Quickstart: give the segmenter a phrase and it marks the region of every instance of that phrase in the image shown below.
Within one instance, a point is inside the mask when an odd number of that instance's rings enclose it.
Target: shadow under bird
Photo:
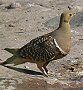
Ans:
[[[48,69],[46,67],[49,63],[51,61],[59,59],[65,56],[69,53],[71,45],[71,30],[70,25],[69,23],[71,19],[75,14],[73,11],[69,10],[68,11],[64,11],[61,15],[60,20],[59,27],[55,30],[51,32],[44,35],[38,37],[32,40],[21,48],[15,49],[11,49],[7,48],[3,49],[13,54],[13,56],[9,58],[5,61],[4,62],[0,62],[1,65],[5,66],[7,64],[12,64],[16,65],[21,64],[27,62],[36,63],[37,65],[37,66],[45,76],[48,76],[49,72],[48,74]]]

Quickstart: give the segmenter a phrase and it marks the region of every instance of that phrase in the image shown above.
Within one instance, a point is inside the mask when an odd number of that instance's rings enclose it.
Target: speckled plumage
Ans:
[[[74,14],[74,11],[73,13],[70,9],[69,11],[66,11],[61,14],[61,16],[59,26],[57,29],[49,33],[42,36],[40,36],[32,40],[21,48],[19,49],[10,49],[6,48],[5,50],[6,50],[11,53],[13,53],[13,56],[9,58],[4,62],[1,62],[0,64],[2,65],[15,63],[13,64],[15,65],[21,64],[27,62],[36,63],[38,68],[42,71],[43,74],[47,76],[48,72],[47,68],[46,67],[50,61],[59,59],[65,56],[69,53],[71,44],[71,32],[70,25],[69,23]]]
[[[60,55],[61,54],[61,56],[65,56],[64,55],[63,53],[62,55],[59,49],[57,48],[55,43],[54,42],[54,38],[53,38],[48,34],[46,35],[44,35],[32,40],[33,41],[31,41],[20,49],[19,49],[18,53],[19,51],[19,56],[23,58],[32,57],[33,60],[38,61],[47,61],[45,60],[50,61],[51,61],[55,59],[58,59],[56,58],[58,54]]]

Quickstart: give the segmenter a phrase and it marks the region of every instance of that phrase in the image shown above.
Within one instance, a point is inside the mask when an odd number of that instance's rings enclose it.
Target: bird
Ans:
[[[49,69],[48,71],[47,66],[51,61],[56,60],[57,60],[64,57],[69,53],[71,46],[71,32],[70,21],[75,14],[75,12],[71,10],[67,10],[69,11],[65,11],[61,14],[60,18],[60,22],[58,28],[48,33],[41,36],[37,37],[33,39],[25,45],[23,47],[19,48],[11,49],[7,48],[3,49],[13,54],[14,55],[6,60],[7,61],[0,62],[0,65],[3,65],[4,66],[8,64],[12,64],[17,65],[22,64],[28,62],[32,63],[36,63],[36,64],[38,68],[42,73],[43,75],[48,76],[49,74],[48,75]]]

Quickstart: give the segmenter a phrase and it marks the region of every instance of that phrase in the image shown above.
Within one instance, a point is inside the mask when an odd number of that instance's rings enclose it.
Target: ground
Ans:
[[[0,66],[0,90],[83,90],[83,1],[81,0],[0,0],[0,59],[2,59],[4,61],[8,58],[12,56],[13,55],[9,53],[6,51],[2,49],[7,48],[20,48],[31,40],[36,37],[52,31],[58,27],[60,14],[65,10],[68,10],[69,8],[75,11],[76,12],[76,16],[72,19],[71,23],[72,43],[71,50],[67,56],[65,58],[61,59],[51,62],[50,63],[47,67],[54,75],[55,76],[45,77],[43,76],[37,68],[35,64],[31,63],[27,63],[13,67],[9,67]],[[24,68],[26,67],[23,67],[27,65],[27,69]]]

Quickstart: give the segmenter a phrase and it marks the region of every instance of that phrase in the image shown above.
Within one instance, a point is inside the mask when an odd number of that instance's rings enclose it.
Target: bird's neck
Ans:
[[[71,33],[70,24],[68,22],[65,22],[61,23],[61,24],[58,28],[58,29],[53,31],[51,34],[53,37],[54,38],[55,38],[58,44],[61,48],[62,50],[68,53],[70,49],[71,43],[71,39],[70,41],[71,37]],[[64,46],[65,44],[65,48]]]
[[[71,30],[69,22],[62,22],[64,23],[60,23],[59,27],[57,29],[50,33],[52,35],[55,37],[57,36],[56,33],[61,35],[61,36],[59,36],[62,38],[64,37],[61,37],[62,35],[65,37],[66,37],[70,38],[71,36]]]
[[[60,22],[59,27],[57,27],[62,29],[60,30],[63,30],[67,32],[70,31],[70,26],[69,22]]]

